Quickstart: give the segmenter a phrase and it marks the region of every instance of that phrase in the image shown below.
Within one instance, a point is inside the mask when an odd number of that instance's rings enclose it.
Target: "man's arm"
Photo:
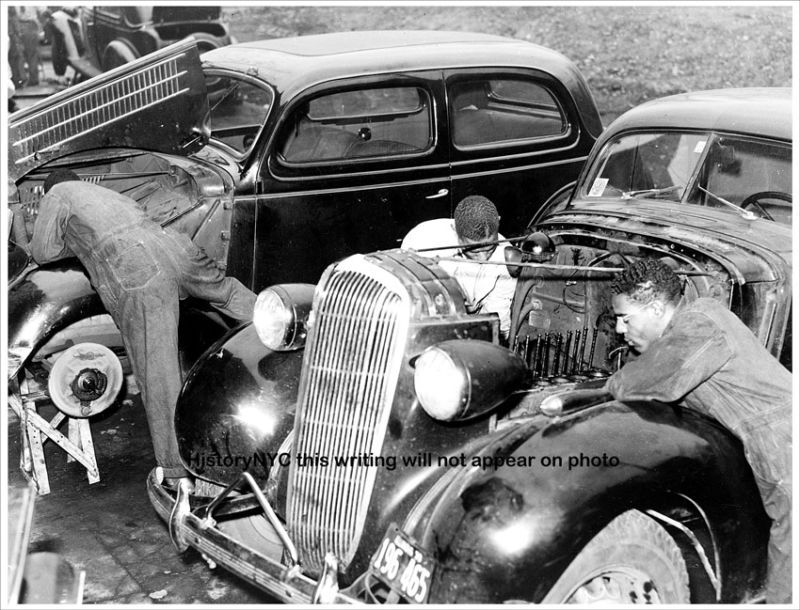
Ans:
[[[497,273],[496,282],[494,286],[486,296],[481,307],[481,311],[497,313],[500,318],[500,330],[504,337],[508,338],[510,330],[511,306],[515,291],[516,285],[516,280],[512,278],[506,273]],[[505,267],[498,267],[501,269],[505,272]]]
[[[25,215],[21,206],[17,205],[13,210],[10,210],[11,214],[10,220],[12,229],[11,240],[16,244],[27,252],[30,252],[29,238],[26,229],[26,224]]]
[[[626,364],[608,380],[607,389],[617,400],[658,400],[666,402],[674,402],[679,400],[713,375],[732,357],[733,353],[724,335],[709,318],[701,314],[693,313],[681,317],[666,334],[651,344],[647,351],[638,358]]]
[[[71,252],[66,245],[65,240],[66,225],[68,210],[68,206],[60,198],[55,195],[48,193],[41,200],[39,204],[39,213],[34,224],[33,235],[30,244],[30,252],[35,261],[40,264],[53,261],[72,256]]]

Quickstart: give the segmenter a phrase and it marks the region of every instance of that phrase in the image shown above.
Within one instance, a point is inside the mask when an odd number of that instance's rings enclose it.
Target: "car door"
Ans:
[[[284,107],[266,158],[259,173],[254,219],[253,285],[257,290],[277,281],[316,281],[327,265],[349,254],[397,247],[405,234],[420,221],[451,214],[450,178],[443,106],[443,89],[440,70],[338,80],[310,88]]]
[[[520,235],[538,208],[560,189],[575,180],[595,139],[582,124],[581,115],[566,87],[557,79],[543,71],[514,68],[482,68],[450,71],[445,72],[451,152],[453,201],[457,203],[465,196],[475,194],[486,196],[494,202],[501,216],[500,230],[507,236]]]

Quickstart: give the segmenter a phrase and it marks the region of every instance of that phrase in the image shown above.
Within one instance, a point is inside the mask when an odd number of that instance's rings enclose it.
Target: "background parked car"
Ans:
[[[111,6],[65,7],[52,11],[46,27],[47,37],[52,45],[52,60],[55,73],[60,76],[64,75],[68,66],[72,66],[76,72],[76,80],[85,79],[132,61],[191,35],[196,39],[201,53],[233,42],[226,23],[221,18],[221,7],[207,6],[192,7],[160,5],[156,6]]]
[[[711,297],[731,308],[788,368],[791,325],[791,91],[759,89],[691,93],[645,104],[615,120],[595,145],[571,200],[544,214],[528,241],[507,250],[507,261],[522,263],[512,313],[512,347],[500,346],[497,315],[467,315],[461,288],[432,260],[399,249],[352,256],[329,266],[316,286],[283,283],[261,293],[254,321],[218,342],[190,371],[177,407],[176,426],[183,462],[201,481],[195,496],[171,496],[152,473],[147,488],[178,549],[193,548],[272,595],[287,602],[342,601],[461,603],[541,602],[668,603],[748,602],[761,598],[769,522],[739,440],[715,421],[682,405],[614,401],[602,388],[605,378],[625,363],[629,347],[616,335],[609,280],[626,264],[647,256],[665,261],[684,279],[684,298]]]

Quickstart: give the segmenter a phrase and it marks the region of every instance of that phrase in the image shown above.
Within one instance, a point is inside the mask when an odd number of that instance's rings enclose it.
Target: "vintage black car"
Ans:
[[[57,167],[71,167],[84,179],[130,195],[155,221],[188,233],[223,269],[257,291],[275,282],[316,282],[327,265],[349,254],[394,247],[417,221],[448,215],[463,196],[481,191],[496,200],[508,227],[524,227],[542,205],[571,188],[602,126],[585,80],[569,60],[553,51],[522,41],[477,34],[438,32],[350,32],[229,45],[201,55],[192,40],[177,43],[79,84],[9,117],[9,173],[21,195],[10,207],[33,217],[46,174]],[[18,213],[9,247],[8,374],[12,391],[48,399],[39,390],[50,366],[69,345],[87,340],[109,345],[124,355],[116,330],[77,259],[36,267],[16,242],[25,240],[24,222]],[[228,328],[227,323],[197,303],[187,302],[181,314],[181,348],[188,364]]]
[[[52,46],[51,55],[54,71],[59,76],[65,75],[69,66],[75,71],[74,81],[80,81],[129,62],[163,48],[188,36],[193,35],[202,53],[234,42],[219,6],[110,6],[63,7],[50,11],[45,30]]]
[[[743,602],[761,599],[769,523],[739,441],[718,423],[679,404],[613,401],[603,389],[604,379],[626,361],[628,346],[616,335],[608,280],[625,265],[644,256],[662,259],[685,279],[685,298],[712,297],[730,307],[786,366],[790,366],[791,282],[791,91],[755,89],[691,93],[645,104],[616,120],[598,141],[569,201],[556,204],[531,227],[532,235],[506,250],[510,268],[520,270],[512,313],[512,348],[501,346],[497,315],[468,315],[460,286],[430,256],[394,249],[350,256],[328,267],[317,285],[279,284],[261,292],[253,324],[235,330],[209,350],[188,374],[175,417],[184,464],[199,478],[196,493],[174,497],[160,485],[155,470],[147,483],[151,499],[179,549],[193,548],[282,601],[462,603],[541,602],[658,603]]]

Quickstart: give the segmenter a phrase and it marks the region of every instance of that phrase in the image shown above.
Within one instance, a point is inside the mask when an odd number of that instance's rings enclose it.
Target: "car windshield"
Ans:
[[[251,147],[269,111],[273,98],[272,91],[247,81],[232,77],[206,74],[206,83],[209,99],[209,121],[212,137],[232,148],[239,153],[246,153]]]
[[[609,198],[623,200],[655,199],[700,206],[727,209],[747,217],[759,217],[791,225],[791,145],[741,136],[726,136],[703,132],[646,132],[625,134],[610,141],[598,157],[579,190],[582,196],[588,198]]]

